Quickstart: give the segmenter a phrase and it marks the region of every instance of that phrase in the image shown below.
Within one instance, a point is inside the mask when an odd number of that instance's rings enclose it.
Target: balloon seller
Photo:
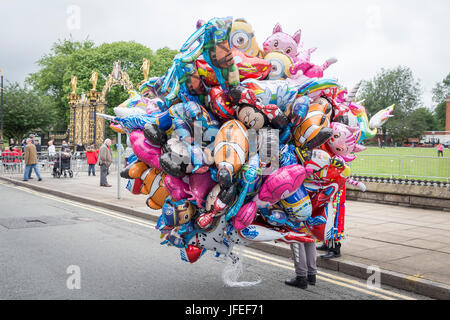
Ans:
[[[151,78],[130,94],[130,98],[114,109],[115,115],[111,123],[112,129],[126,134],[129,151],[128,165],[121,173],[121,177],[128,180],[127,189],[134,194],[146,194],[148,207],[161,213],[156,227],[161,233],[162,245],[178,248],[183,261],[195,263],[207,250],[236,262],[240,259],[232,250],[235,245],[274,241],[291,244],[298,277],[285,283],[302,288],[315,283],[316,265],[316,242],[324,242],[328,251],[325,258],[340,256],[340,240],[344,237],[345,187],[349,183],[364,191],[366,186],[352,179],[349,164],[363,148],[361,142],[376,135],[377,131],[392,115],[393,106],[382,110],[369,120],[364,107],[354,100],[358,85],[349,93],[334,79],[324,77],[325,70],[338,61],[331,57],[321,64],[312,63],[311,55],[317,48],[303,50],[301,44],[301,30],[296,31],[292,37],[278,23],[260,49],[251,26],[245,19],[226,17],[198,21],[195,29],[174,58],[171,66],[163,76]]]

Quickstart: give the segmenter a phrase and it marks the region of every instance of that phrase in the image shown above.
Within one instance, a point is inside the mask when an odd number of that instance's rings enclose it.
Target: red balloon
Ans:
[[[228,95],[224,92],[220,86],[216,86],[210,89],[209,95],[211,106],[211,110],[219,117],[224,120],[234,119],[235,110],[232,106],[231,100],[229,99]]]

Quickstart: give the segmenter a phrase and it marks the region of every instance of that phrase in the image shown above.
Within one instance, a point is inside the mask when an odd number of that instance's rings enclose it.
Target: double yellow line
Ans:
[[[394,292],[385,289],[371,286],[370,289],[363,280],[359,281],[346,278],[322,271],[319,271],[317,277],[320,280],[366,294],[385,300],[395,300],[399,299],[408,300],[417,300],[414,298]],[[0,182],[0,184],[8,187],[17,189],[40,197],[49,199],[81,208],[90,211],[131,223],[155,230],[156,224],[140,218],[136,218],[115,212],[69,200],[46,194],[24,187],[12,185]],[[260,252],[246,248],[239,247],[236,253],[240,253],[243,257],[266,264],[294,272],[293,262],[287,259]]]

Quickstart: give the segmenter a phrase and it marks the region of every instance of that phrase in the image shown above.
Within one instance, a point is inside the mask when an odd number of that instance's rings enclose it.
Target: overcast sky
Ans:
[[[45,54],[56,40],[71,37],[77,40],[90,39],[97,43],[134,40],[155,50],[165,45],[177,50],[194,30],[197,19],[229,16],[244,18],[253,26],[259,45],[272,33],[273,26],[279,21],[284,31],[292,35],[297,29],[302,29],[302,40],[306,48],[318,47],[311,60],[320,65],[329,57],[336,57],[339,61],[325,72],[327,77],[337,77],[344,86],[351,87],[361,79],[370,80],[382,67],[391,68],[401,65],[411,67],[416,78],[421,80],[425,105],[431,106],[431,89],[450,72],[450,0],[419,1],[413,0],[339,0],[262,0],[258,1],[240,0],[217,1],[213,0],[194,0],[188,1],[154,0],[90,0],[86,1],[42,0],[0,0],[0,65],[7,80],[23,82],[29,72],[37,71],[36,61]]]

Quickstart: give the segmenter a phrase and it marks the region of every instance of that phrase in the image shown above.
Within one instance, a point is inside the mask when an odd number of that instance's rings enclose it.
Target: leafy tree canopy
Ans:
[[[365,106],[369,117],[382,109],[394,104],[396,105],[393,113],[394,117],[390,119],[383,127],[386,131],[397,140],[403,140],[410,137],[420,136],[423,132],[422,128],[429,127],[425,119],[417,116],[425,113],[426,109],[422,108],[418,111],[415,111],[422,106],[420,82],[414,78],[412,71],[407,67],[400,66],[393,69],[383,69],[372,79],[368,81],[363,81],[359,96],[360,99],[365,99],[364,107]],[[410,119],[413,114],[414,117]]]
[[[114,61],[120,60],[122,69],[128,73],[133,84],[138,85],[143,79],[143,75],[140,70],[144,57],[151,61],[149,77],[160,76],[164,74],[170,66],[173,58],[177,52],[166,47],[159,49],[155,52],[145,46],[132,41],[128,42],[123,41],[111,43],[106,43],[96,46],[91,40],[75,41],[71,39],[66,39],[56,42],[51,49],[50,53],[42,57],[37,63],[41,70],[29,75],[26,82],[31,85],[37,90],[54,98],[56,103],[57,115],[59,126],[56,130],[61,131],[65,130],[69,120],[69,111],[67,95],[71,93],[72,89],[70,82],[72,76],[77,76],[77,94],[86,93],[92,88],[89,80],[93,71],[98,72],[97,90],[100,92],[106,81],[107,76],[111,73]],[[111,114],[114,107],[127,99],[128,93],[123,88],[113,87],[106,98],[108,105],[107,112]]]
[[[433,89],[433,101],[436,105],[434,109],[434,116],[436,120],[437,127],[437,131],[445,131],[446,107],[446,97],[450,96],[450,72],[445,79],[441,82],[437,83]]]
[[[53,99],[34,90],[24,87],[23,88],[17,83],[13,83],[7,85],[4,89],[4,135],[9,138],[13,138],[19,141],[27,134],[34,130],[39,129],[43,132],[47,132],[52,129],[52,124],[54,123],[56,115],[55,103]]]

